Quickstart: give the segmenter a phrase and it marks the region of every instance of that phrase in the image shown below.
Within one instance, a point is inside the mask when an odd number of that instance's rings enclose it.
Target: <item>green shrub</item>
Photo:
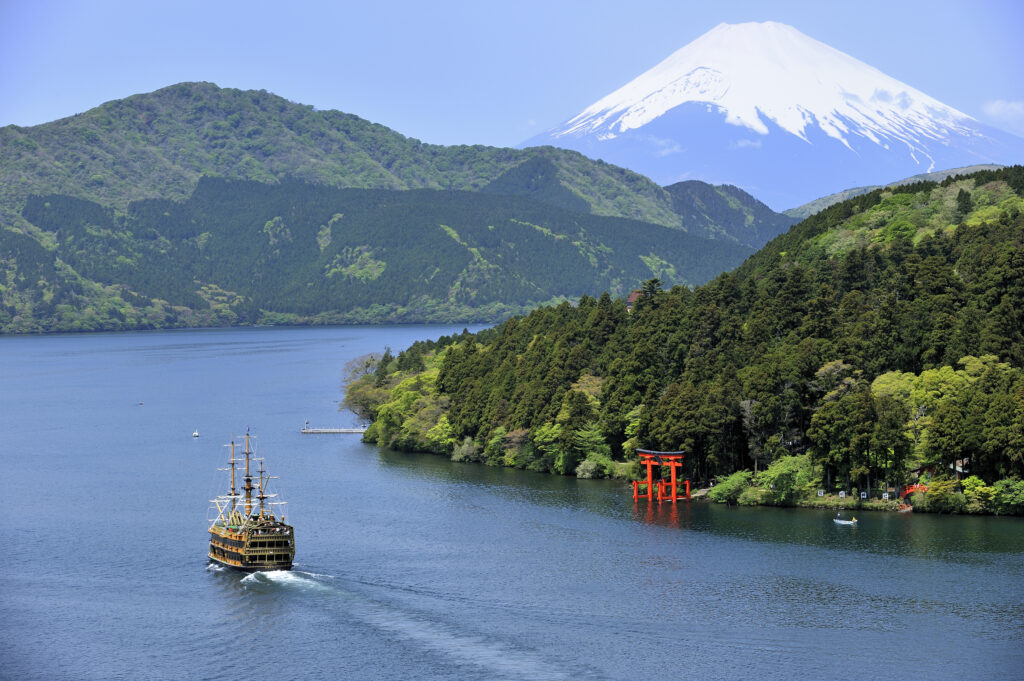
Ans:
[[[769,491],[758,487],[746,487],[739,496],[737,500],[738,505],[749,506],[765,505],[770,502],[770,498]]]
[[[483,458],[487,465],[493,465],[495,466],[504,465],[504,457],[505,453],[503,443],[506,432],[504,426],[500,426],[494,430],[486,445]]]
[[[758,474],[756,478],[756,485],[763,489],[766,502],[776,505],[792,505],[802,494],[812,480],[810,455],[782,456],[775,461],[764,471]]]
[[[588,458],[578,465],[575,472],[577,478],[586,479],[605,477],[604,472],[604,467],[598,462]]]
[[[749,487],[752,477],[751,471],[743,470],[732,474],[714,486],[710,489],[708,495],[711,500],[721,503],[736,504],[744,490]]]
[[[613,477],[616,468],[609,455],[596,452],[591,452],[587,454],[586,459],[579,464],[575,471],[576,477],[585,479],[594,478],[602,478]]]
[[[937,513],[962,513],[966,510],[967,502],[964,494],[957,491],[958,481],[950,479],[943,480],[932,480],[927,491],[928,503],[928,510]]]
[[[1011,478],[997,481],[993,486],[995,490],[995,510],[998,515],[1024,515],[1024,480]]]
[[[442,414],[435,425],[426,432],[425,437],[430,446],[430,451],[434,453],[447,454],[452,451],[457,442],[453,434],[453,430],[448,420],[446,415]]]
[[[482,459],[480,455],[480,451],[473,439],[467,436],[460,445],[455,447],[451,456],[451,460],[455,462],[480,462]]]
[[[986,486],[982,480],[976,476],[970,476],[961,482],[966,503],[966,512],[976,514],[984,514],[996,512],[997,489],[993,486]]]
[[[870,498],[865,500],[860,501],[859,507],[864,510],[887,511],[897,511],[899,506],[899,501],[876,499],[878,498]]]

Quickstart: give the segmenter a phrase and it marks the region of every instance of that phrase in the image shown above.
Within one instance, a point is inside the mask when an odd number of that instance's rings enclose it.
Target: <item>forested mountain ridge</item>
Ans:
[[[504,193],[525,194],[560,207],[606,216],[630,218],[687,230],[665,190],[639,174],[564,150],[546,146],[523,150],[478,146],[443,146],[426,144],[354,115],[297,104],[267,92],[220,88],[210,83],[181,83],[150,93],[113,101],[74,116],[34,127],[0,127],[0,225],[33,232],[20,213],[29,195],[61,194],[94,201],[120,211],[131,201],[150,198],[183,199],[189,196],[202,174],[272,183],[292,179],[341,188],[483,190],[496,181]]]
[[[431,321],[497,322],[532,305],[609,288],[619,295],[653,274],[673,283],[696,284],[736,265],[755,247],[763,230],[784,230],[789,219],[770,212],[751,197],[717,206],[710,220],[707,210],[689,210],[686,201],[633,172],[550,146],[518,151],[483,146],[431,146],[341,111],[316,111],[264,91],[226,90],[209,83],[186,83],[114,101],[78,115],[34,127],[0,127],[0,265],[7,279],[0,292],[0,332],[110,330],[224,324]],[[301,220],[319,211],[330,192],[318,194],[314,187],[395,193],[392,201],[381,194],[347,194],[344,201],[359,205],[360,225],[378,225],[374,236],[390,240],[371,248],[371,239],[345,247],[357,250],[336,254],[328,244],[301,255],[286,238],[273,248],[289,256],[257,257],[251,250],[276,237],[261,233],[267,223],[292,211],[281,189],[294,191]],[[436,238],[438,225],[470,220],[452,234],[471,234],[482,226],[534,225],[528,237],[508,241],[498,261],[480,255],[485,243],[460,242],[458,235],[434,253],[446,253],[455,243],[464,252],[448,263],[419,264],[447,272],[424,286],[407,266],[426,253],[400,255],[403,243],[417,243],[426,232]],[[215,180],[261,182],[281,208],[255,201],[272,214],[241,208],[212,222],[216,210],[205,200],[218,187],[229,194],[245,186]],[[205,231],[175,240],[184,233],[177,220],[202,206],[205,213],[190,218],[207,224]],[[287,229],[330,229],[333,212],[312,226],[290,225]],[[239,267],[260,268],[252,280],[226,275]],[[221,238],[238,239],[233,251],[217,250]],[[214,274],[201,262],[227,257]],[[555,239],[555,248],[539,249],[537,239]],[[420,218],[409,201],[424,202]],[[515,241],[524,252],[514,254],[507,247]],[[160,210],[151,201],[176,201]],[[277,271],[289,257],[290,272]],[[333,264],[320,263],[322,257],[338,258]],[[566,250],[562,263],[550,259]]]
[[[452,457],[581,476],[620,474],[634,461],[636,447],[687,451],[686,476],[704,482],[748,469],[745,480],[760,483],[747,499],[781,503],[812,488],[877,490],[879,483],[902,483],[914,472],[934,479],[933,510],[959,504],[993,512],[1023,512],[1024,500],[1012,479],[1024,475],[1024,342],[1020,312],[1024,307],[1024,167],[1015,167],[872,192],[828,208],[771,242],[736,270],[694,290],[678,287],[666,292],[650,280],[632,312],[609,296],[545,308],[475,335],[422,344],[362,368],[369,373],[349,384],[345,403],[374,422],[366,437],[383,445],[438,451]],[[965,468],[972,476],[970,496],[942,482]]]
[[[872,191],[925,181],[940,182],[954,175],[966,175],[985,170],[996,170],[1005,166],[993,164],[980,164],[976,165],[919,174],[883,185],[874,185],[851,188],[825,196],[819,198],[800,206],[782,211],[783,215],[793,218],[799,221],[819,212],[832,205]]]
[[[798,222],[797,218],[775,212],[740,188],[729,185],[712,185],[697,181],[685,181],[666,186],[665,190],[672,196],[674,210],[681,215],[688,231],[714,238],[727,238],[757,249]]]
[[[58,195],[29,197],[23,217],[51,237],[53,245],[48,249],[27,234],[0,229],[0,332],[66,331],[278,323],[364,323],[437,321],[496,322],[544,303],[608,289],[622,296],[651,275],[688,285],[701,283],[744,260],[752,250],[730,242],[708,240],[655,224],[569,211],[523,196],[466,191],[338,189],[294,181],[266,184],[204,177],[187,201],[153,199],[131,202],[124,213],[81,199]]]

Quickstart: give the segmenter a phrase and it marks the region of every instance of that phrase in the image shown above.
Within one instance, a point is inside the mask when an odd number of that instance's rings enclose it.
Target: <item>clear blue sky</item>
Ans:
[[[522,0],[501,3],[474,1],[281,2],[212,0],[165,2],[106,0],[0,0],[0,124],[34,125],[81,112],[107,101],[185,81],[210,81],[224,87],[264,89],[300,103],[352,113],[430,143],[512,146],[565,120],[721,22],[774,20],[787,23],[982,121],[1024,136],[1024,3],[1019,0],[865,0],[804,2],[603,0],[573,2]]]

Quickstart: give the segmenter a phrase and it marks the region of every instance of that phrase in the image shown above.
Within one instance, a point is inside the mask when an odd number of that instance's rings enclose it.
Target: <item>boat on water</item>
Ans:
[[[226,446],[230,448],[228,467],[219,469],[230,473],[230,484],[228,493],[211,500],[213,515],[208,531],[210,537],[209,560],[222,565],[247,571],[291,570],[295,553],[294,528],[286,523],[284,515],[276,516],[273,508],[286,502],[269,501],[277,496],[266,492],[268,481],[277,477],[267,475],[263,468],[263,459],[254,456],[248,430],[245,437],[244,459],[235,457],[235,440]],[[236,467],[244,460],[245,467],[241,492],[236,487]],[[251,474],[251,464],[258,461],[259,467],[255,477]]]
[[[857,520],[855,517],[849,520],[842,519],[838,514],[837,517],[833,519],[833,523],[840,525],[846,525],[851,526],[857,524]]]

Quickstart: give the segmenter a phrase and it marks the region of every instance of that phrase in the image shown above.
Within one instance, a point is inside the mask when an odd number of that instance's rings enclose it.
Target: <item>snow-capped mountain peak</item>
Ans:
[[[526,142],[524,146],[548,144],[571,149],[639,172],[664,185],[691,179],[739,186],[777,210],[792,207],[831,193],[858,186],[880,184],[929,171],[986,163],[1006,164],[1024,162],[1024,139],[991,128],[873,67],[779,22],[720,24],[561,125]]]
[[[925,137],[938,138],[951,131],[966,132],[970,117],[850,56],[809,37],[790,26],[775,22],[721,24],[676,52],[650,70],[594,104],[554,133],[555,137],[595,133],[604,140],[645,125],[674,108],[688,102],[706,103],[724,112],[726,122],[765,135],[769,132],[765,119],[806,141],[806,129],[817,125],[825,134],[849,146],[849,135],[859,134],[879,145],[898,140],[914,147]]]

